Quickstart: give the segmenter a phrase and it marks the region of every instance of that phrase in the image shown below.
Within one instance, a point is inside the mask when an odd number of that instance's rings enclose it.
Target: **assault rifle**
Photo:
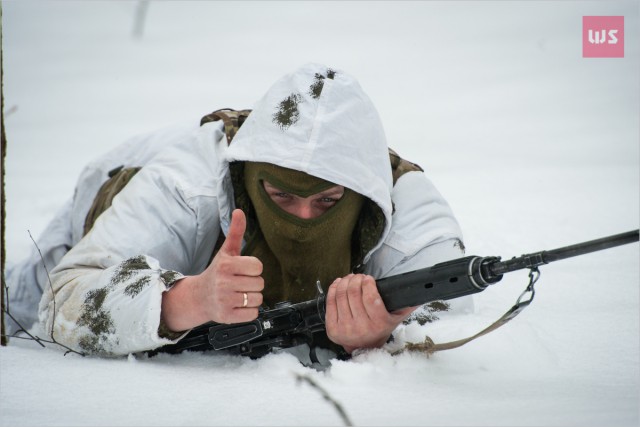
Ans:
[[[539,275],[538,266],[556,261],[639,241],[639,229],[599,239],[551,250],[527,254],[504,261],[499,257],[469,256],[437,264],[433,266],[377,280],[377,288],[388,312],[439,300],[448,300],[480,292],[500,281],[505,273],[523,269],[531,269],[529,285],[514,307],[502,318],[508,320],[529,304],[533,298],[533,284]],[[313,333],[325,330],[325,296],[318,281],[319,298],[299,303],[281,302],[272,309],[262,310],[255,321],[233,324],[221,324],[210,322],[193,329],[189,334],[176,344],[163,347],[160,351],[174,353],[186,350],[223,350],[236,354],[259,357],[276,348],[287,348],[311,342]],[[522,299],[527,291],[530,295],[529,299]]]

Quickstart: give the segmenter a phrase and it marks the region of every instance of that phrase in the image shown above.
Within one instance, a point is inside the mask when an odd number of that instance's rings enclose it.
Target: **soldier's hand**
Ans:
[[[377,289],[374,277],[359,274],[355,275],[351,274],[343,278],[336,279],[327,292],[326,305],[326,328],[328,337],[334,342],[344,347],[349,353],[358,348],[377,348],[384,345],[393,331],[416,307],[411,307],[389,313],[386,309]]]
[[[162,316],[165,323],[172,331],[185,330],[209,321],[221,323],[236,323],[254,320],[258,315],[258,307],[262,304],[264,283],[261,275],[263,267],[261,261],[254,257],[240,255],[242,240],[246,226],[246,217],[241,210],[237,209],[233,212],[230,228],[225,241],[207,269],[199,275],[186,277],[176,283],[172,289],[163,295]]]

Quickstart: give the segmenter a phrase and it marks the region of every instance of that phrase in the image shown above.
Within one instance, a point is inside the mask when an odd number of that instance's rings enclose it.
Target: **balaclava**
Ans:
[[[351,271],[352,234],[358,221],[365,198],[359,194],[346,188],[343,197],[327,211],[318,217],[310,219],[303,219],[286,212],[273,202],[264,189],[263,180],[284,191],[302,197],[307,197],[332,187],[337,184],[297,171],[266,163],[248,162],[244,166],[244,176],[245,188],[253,206],[259,227],[248,239],[242,254],[255,256],[263,262],[263,277],[265,281],[264,300],[267,307],[281,301],[298,302],[316,297],[316,281],[320,280],[325,287],[338,277],[343,277]]]

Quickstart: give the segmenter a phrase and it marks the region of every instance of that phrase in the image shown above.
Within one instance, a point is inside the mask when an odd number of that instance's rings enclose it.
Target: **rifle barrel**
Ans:
[[[589,241],[560,248],[523,255],[519,257],[504,261],[498,261],[488,266],[490,271],[490,275],[497,276],[509,272],[521,269],[538,267],[537,266],[564,259],[610,248],[639,241],[640,239],[640,229],[631,231]]]

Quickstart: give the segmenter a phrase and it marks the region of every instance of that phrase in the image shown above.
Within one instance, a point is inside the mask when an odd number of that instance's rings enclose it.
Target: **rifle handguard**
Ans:
[[[470,256],[441,263],[428,268],[417,270],[378,280],[377,287],[387,310],[391,312],[402,308],[420,305],[435,300],[449,300],[483,291],[490,284],[501,281],[502,275],[495,276],[490,274],[485,266],[500,259],[496,257],[488,257]]]

